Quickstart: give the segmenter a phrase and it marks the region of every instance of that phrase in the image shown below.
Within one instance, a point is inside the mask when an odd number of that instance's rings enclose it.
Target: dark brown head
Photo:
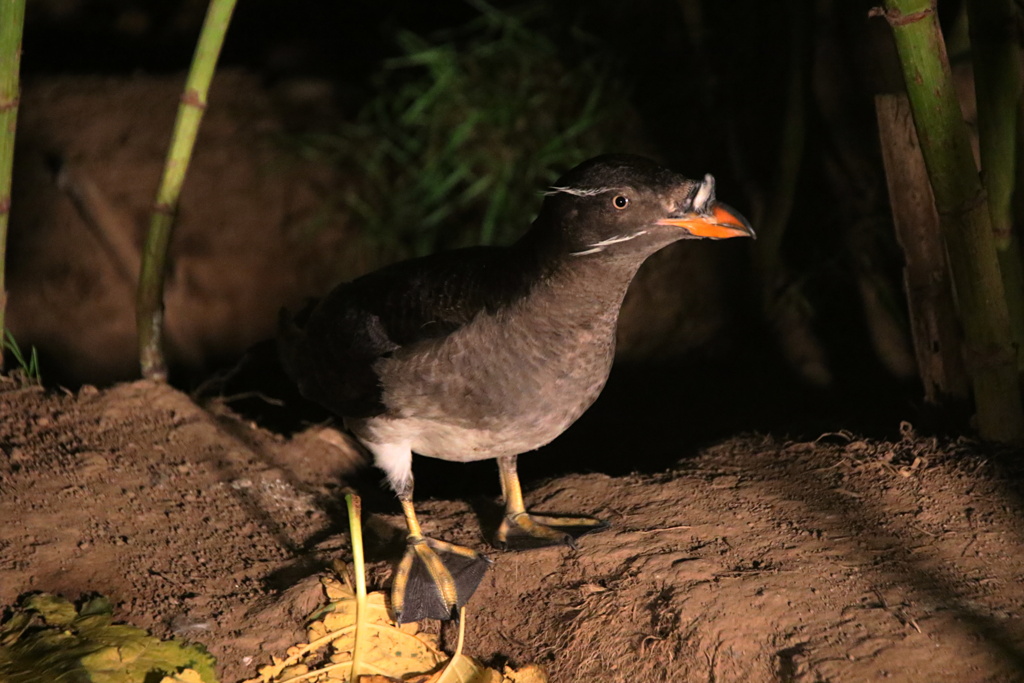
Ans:
[[[682,239],[723,239],[742,236],[755,237],[752,228],[742,216],[716,200],[714,178],[707,174],[702,181],[691,180],[642,157],[627,155],[605,155],[586,161],[565,174],[548,192],[536,226],[542,230],[557,231],[559,240],[570,256],[585,257],[592,255],[646,255],[672,242]]]

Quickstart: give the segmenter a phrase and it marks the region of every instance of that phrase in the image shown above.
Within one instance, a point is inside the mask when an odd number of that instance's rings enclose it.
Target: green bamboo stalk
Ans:
[[[137,299],[136,319],[142,377],[166,382],[167,368],[163,346],[163,293],[168,247],[182,187],[194,147],[198,129],[205,110],[208,91],[236,0],[211,0],[179,107],[171,143],[153,210],[143,252]]]
[[[893,31],[915,122],[934,194],[937,212],[949,259],[965,340],[966,361],[973,388],[979,432],[984,439],[1005,442],[1024,438],[1024,418],[1006,302],[986,198],[972,153],[967,128],[960,113],[933,0],[885,0],[885,15]]]
[[[19,76],[23,29],[26,0],[0,0],[0,370],[4,365],[5,318],[7,295],[5,278],[7,237],[10,211],[15,134],[20,95]]]
[[[1020,46],[1015,38],[1016,14],[1013,0],[968,0],[967,5],[978,114],[982,177],[986,189],[997,253],[1005,291],[1013,340],[1018,352],[1018,370],[1024,369],[1024,276],[1018,235],[1014,228],[1013,198],[1016,174],[1016,146],[1018,107],[1023,84]]]

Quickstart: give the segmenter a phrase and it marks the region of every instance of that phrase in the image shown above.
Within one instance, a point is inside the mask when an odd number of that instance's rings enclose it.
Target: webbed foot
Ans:
[[[472,596],[490,565],[490,560],[472,549],[447,543],[420,535],[409,537],[407,549],[395,573],[392,588],[392,608],[397,623],[404,623],[429,618],[444,620],[450,619]]]
[[[553,516],[534,514],[523,512],[514,512],[504,517],[496,533],[495,543],[498,547],[519,550],[562,544],[575,548],[575,539],[589,532],[603,529],[608,526],[604,521],[584,516]]]

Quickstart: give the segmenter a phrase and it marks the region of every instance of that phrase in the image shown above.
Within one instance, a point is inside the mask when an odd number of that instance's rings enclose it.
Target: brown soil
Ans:
[[[543,664],[555,681],[924,681],[1010,681],[1024,678],[1024,574],[1022,501],[1012,477],[973,443],[916,438],[909,428],[900,442],[875,442],[840,432],[807,444],[751,435],[723,441],[657,475],[570,475],[529,487],[528,502],[540,510],[593,513],[611,522],[611,529],[580,538],[578,551],[563,547],[499,554],[482,541],[496,503],[474,500],[478,487],[468,483],[460,499],[419,501],[426,532],[488,551],[496,562],[469,606],[467,651],[488,660]],[[328,562],[349,552],[338,488],[360,459],[334,431],[315,428],[286,439],[240,419],[216,403],[202,409],[174,388],[142,382],[73,394],[14,387],[9,381],[0,395],[0,601],[8,605],[27,591],[49,591],[75,597],[99,591],[117,601],[119,618],[155,632],[203,642],[217,656],[225,682],[253,675],[258,665],[301,638],[300,626],[321,595],[315,577]],[[394,506],[373,510],[364,522],[375,561],[372,581],[381,583],[400,546],[401,522]],[[373,484],[363,492],[379,499]]]

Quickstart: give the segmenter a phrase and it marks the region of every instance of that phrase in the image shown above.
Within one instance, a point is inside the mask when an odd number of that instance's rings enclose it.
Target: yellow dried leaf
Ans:
[[[280,678],[284,680],[290,678],[308,673],[310,670],[309,666],[302,664],[294,664],[296,665],[289,666],[283,669],[280,674]]]
[[[414,624],[398,627],[390,618],[384,593],[379,591],[367,594],[367,607],[364,622],[366,629],[360,659],[379,670],[408,681],[410,675],[436,671],[447,656],[437,648],[436,635],[418,633],[418,626]],[[329,640],[331,651],[327,656],[332,663],[341,663],[351,660],[355,637],[355,622],[356,602],[354,593],[350,587],[331,577],[322,579],[325,591],[332,602],[316,612],[317,618],[306,627],[311,644],[290,649],[288,664],[300,662],[305,655],[322,647],[321,640]],[[340,667],[328,673],[347,676],[346,667]]]
[[[196,671],[192,669],[185,669],[180,672],[169,676],[164,676],[159,683],[204,683],[204,682],[200,674]]]
[[[548,676],[541,667],[534,665],[527,665],[520,669],[515,670],[506,665],[504,669],[504,674],[500,683],[549,683]]]
[[[350,667],[339,667],[341,668],[331,669],[326,674],[328,679],[349,681],[350,673]]]
[[[492,670],[485,668],[470,657],[456,653],[449,661],[443,670],[430,679],[430,683],[489,683],[492,679],[488,672]],[[500,683],[500,674],[495,680]]]
[[[368,593],[360,660],[369,669],[383,673],[359,676],[360,683],[519,683],[549,683],[542,671],[535,667],[526,667],[518,672],[506,667],[504,676],[496,670],[486,668],[468,657],[459,654],[450,660],[439,648],[437,634],[422,633],[417,623],[397,625],[390,618],[384,592]],[[310,643],[289,649],[289,660],[275,660],[276,668],[264,667],[261,678],[245,683],[273,683],[301,673],[317,673],[300,663],[308,657],[311,663],[324,661],[325,654],[330,663],[343,665],[323,673],[332,680],[347,680],[350,669],[343,663],[351,661],[355,638],[355,622],[356,602],[353,588],[332,577],[321,579],[331,603],[316,611],[313,621],[307,627]],[[329,643],[330,650],[325,653],[322,648]]]
[[[392,675],[404,676],[408,674],[431,672],[447,657],[435,649],[428,643],[419,638],[390,627],[372,629],[366,641],[362,657],[363,661],[373,664]]]
[[[324,576],[321,580],[328,598],[332,601],[350,599],[354,599],[355,595],[353,590],[348,586],[343,583],[337,578],[333,576]]]
[[[317,620],[310,623],[307,627],[307,634],[310,641],[311,642],[320,638],[327,634],[329,630],[323,621]]]
[[[431,648],[436,650],[440,650],[439,634],[422,632],[415,633],[415,637],[424,642]]]
[[[438,674],[424,674],[413,676],[404,680],[403,683],[430,683],[431,679]]]
[[[354,596],[333,601],[322,609],[323,614],[322,620],[327,632],[332,632],[353,624],[355,619],[356,602]],[[383,592],[377,591],[367,594],[367,619],[371,621],[377,621],[381,623],[391,623],[387,608],[386,599]]]
[[[264,666],[259,669],[259,677],[247,680],[242,683],[268,683],[280,675],[280,673],[286,665],[286,660],[271,655],[272,663]]]

